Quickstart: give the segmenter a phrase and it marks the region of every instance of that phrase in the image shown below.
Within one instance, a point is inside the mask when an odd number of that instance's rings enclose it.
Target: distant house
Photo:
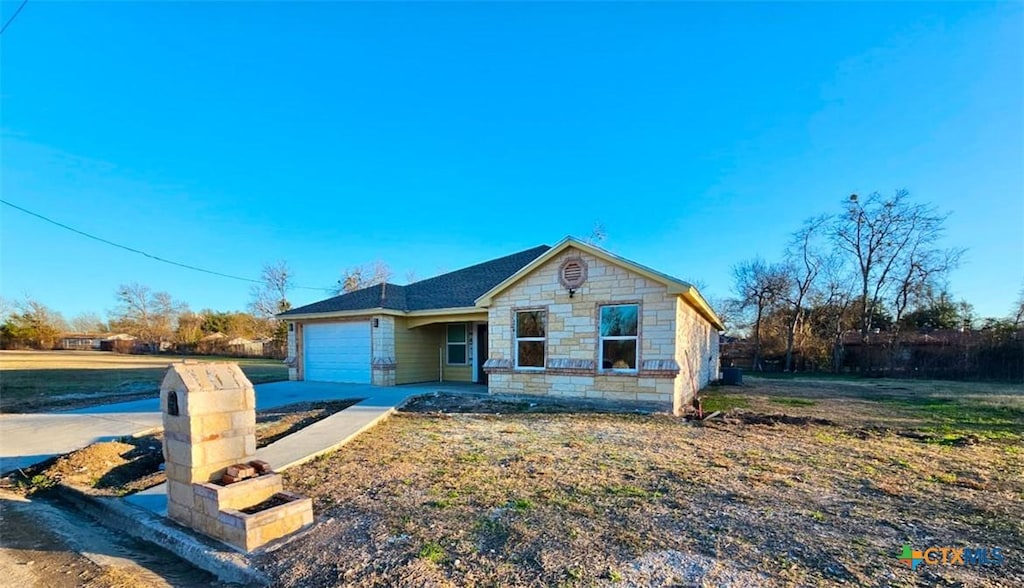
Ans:
[[[205,336],[199,340],[197,347],[198,353],[228,355],[242,357],[260,357],[265,355],[265,340],[252,340],[245,337],[231,337],[219,331]]]
[[[553,247],[541,246],[404,286],[391,284],[376,285],[278,314],[288,325],[288,360],[291,379],[392,385],[439,380],[487,384],[491,393],[569,397],[657,405],[678,414],[686,410],[696,393],[718,376],[719,335],[724,325],[693,285],[568,237]]]
[[[231,355],[249,357],[262,356],[264,353],[264,343],[261,341],[256,341],[241,337],[236,337],[226,341],[227,352]]]
[[[113,351],[125,353],[133,351],[137,338],[131,335],[123,333],[111,334],[104,337],[100,342],[100,350],[105,351]]]
[[[75,333],[73,334],[66,334],[61,337],[58,343],[58,348],[65,350],[101,350],[101,345],[106,336],[101,334],[87,334]]]
[[[219,332],[215,332],[201,338],[198,342],[197,347],[197,352],[205,354],[223,353],[223,348],[229,338],[226,334]]]

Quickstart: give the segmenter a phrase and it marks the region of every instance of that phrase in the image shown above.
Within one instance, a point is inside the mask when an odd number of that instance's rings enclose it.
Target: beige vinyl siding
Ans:
[[[460,366],[450,366],[446,365],[444,371],[444,381],[463,382],[472,382],[472,365]]]
[[[436,324],[417,327],[410,329],[406,328],[406,318],[396,316],[395,328],[396,384],[403,384],[438,381],[441,355],[446,345],[446,324]],[[472,382],[472,365],[458,366],[444,365],[444,381]],[[467,354],[472,352],[467,349]]]
[[[395,317],[396,384],[403,384],[435,381],[439,380],[439,354],[445,343],[445,334],[444,325],[429,325],[410,329],[406,328],[406,318]]]

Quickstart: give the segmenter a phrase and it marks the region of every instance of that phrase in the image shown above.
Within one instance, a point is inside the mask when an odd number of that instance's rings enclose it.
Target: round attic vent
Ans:
[[[579,288],[587,279],[587,265],[581,258],[567,258],[561,265],[559,272],[559,281],[562,286],[571,290]]]

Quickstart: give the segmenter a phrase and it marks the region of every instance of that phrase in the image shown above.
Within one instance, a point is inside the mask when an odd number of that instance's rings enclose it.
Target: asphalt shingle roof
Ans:
[[[468,307],[473,306],[476,299],[550,249],[546,244],[537,247],[403,286],[394,284],[376,285],[289,310],[279,316],[286,316],[381,308],[405,311]]]

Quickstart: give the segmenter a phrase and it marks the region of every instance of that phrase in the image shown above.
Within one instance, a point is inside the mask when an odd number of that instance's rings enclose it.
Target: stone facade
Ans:
[[[680,368],[679,377],[675,378],[674,395],[674,406],[688,407],[699,391],[718,378],[719,354],[719,339],[718,332],[686,302],[681,298],[677,300],[676,311],[675,347],[676,361]]]
[[[666,286],[580,250],[569,247],[496,296],[489,309],[489,390],[496,394],[557,396],[655,404],[676,414],[686,411],[695,392],[708,383],[709,368],[704,366],[702,345],[717,344],[717,332],[678,295],[668,293]],[[604,305],[625,303],[639,305],[637,372],[615,372],[599,369],[599,308]],[[515,369],[514,315],[517,310],[547,310],[545,369]],[[587,267],[587,280],[571,295],[560,282],[559,268],[569,258],[581,258]]]
[[[301,327],[301,323],[289,323],[289,327],[287,337],[287,349],[286,354],[287,356],[285,361],[288,366],[289,376],[289,380],[293,381],[300,380],[298,367],[301,360],[298,354],[298,338]]]
[[[371,318],[371,384],[379,386],[396,386],[396,378],[395,321],[395,317],[388,315],[376,315]]]

